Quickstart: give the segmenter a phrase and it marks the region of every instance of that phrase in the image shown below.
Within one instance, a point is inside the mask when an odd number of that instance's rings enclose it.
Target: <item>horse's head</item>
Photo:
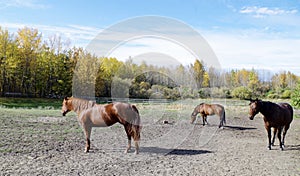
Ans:
[[[72,110],[72,105],[71,101],[73,100],[69,99],[71,98],[65,97],[62,104],[62,115],[64,116],[69,112]]]
[[[193,124],[193,123],[196,119],[197,113],[193,112],[191,116],[191,122],[189,123]]]
[[[261,104],[261,100],[256,99],[254,100],[250,99],[250,104],[249,102],[250,108],[249,114],[250,116],[250,120],[253,120],[255,115],[259,113],[260,111]]]
[[[192,112],[191,117],[191,124],[193,124],[193,123],[196,119],[197,115],[201,110],[203,103],[202,103],[198,105],[194,108],[193,114]]]

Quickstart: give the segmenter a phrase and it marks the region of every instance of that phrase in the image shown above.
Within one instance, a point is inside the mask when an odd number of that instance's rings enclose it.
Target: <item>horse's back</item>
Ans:
[[[224,106],[223,106],[219,104],[212,104],[213,109],[219,113],[221,114],[225,111]]]

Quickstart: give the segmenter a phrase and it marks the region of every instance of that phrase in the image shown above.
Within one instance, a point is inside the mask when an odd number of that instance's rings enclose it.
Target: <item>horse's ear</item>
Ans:
[[[260,99],[256,98],[255,101],[256,102],[263,101]]]
[[[97,103],[93,101],[89,101],[89,103],[88,103],[90,107],[92,107]]]
[[[67,101],[68,100],[70,99],[66,96],[66,97],[63,99]]]
[[[252,98],[245,98],[243,99],[251,102],[253,102]]]

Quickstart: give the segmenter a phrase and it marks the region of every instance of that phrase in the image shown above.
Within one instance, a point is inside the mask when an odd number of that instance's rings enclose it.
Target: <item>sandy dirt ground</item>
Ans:
[[[1,136],[0,141],[0,175],[214,175],[299,175],[300,171],[300,118],[294,118],[286,138],[286,146],[284,151],[280,151],[277,138],[273,150],[267,150],[267,138],[262,119],[259,114],[252,122],[247,117],[247,107],[241,109],[228,109],[226,126],[222,129],[218,129],[218,117],[214,116],[208,118],[209,125],[203,127],[200,121],[193,125],[189,123],[191,110],[189,109],[179,114],[176,110],[160,112],[147,111],[141,107],[139,107],[143,122],[143,126],[140,154],[134,155],[134,149],[128,154],[123,154],[127,141],[122,125],[116,125],[106,128],[95,128],[92,132],[92,145],[90,153],[84,153],[84,136],[74,114],[70,114],[66,117],[28,117],[24,118],[2,117],[0,123]],[[169,121],[167,124],[161,123],[165,120]]]

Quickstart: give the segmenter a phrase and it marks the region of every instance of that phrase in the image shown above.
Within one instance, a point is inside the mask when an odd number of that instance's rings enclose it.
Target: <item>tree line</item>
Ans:
[[[262,71],[253,69],[249,70],[244,69],[236,70],[219,70],[215,68],[207,68],[203,61],[196,59],[194,63],[187,66],[179,65],[175,67],[165,67],[150,65],[145,62],[137,65],[131,58],[123,62],[115,58],[98,57],[90,53],[79,47],[70,47],[68,41],[64,41],[58,36],[54,36],[44,39],[38,30],[26,27],[18,30],[16,34],[12,34],[0,27],[0,96],[46,97],[60,97],[72,94],[72,87],[79,85],[76,89],[80,89],[80,92],[89,92],[91,87],[97,97],[109,97],[113,96],[135,98],[159,98],[170,99],[202,97],[239,98],[259,97],[276,98],[290,98],[299,85],[299,77],[288,71],[283,71],[279,73],[272,73],[268,71]]]

